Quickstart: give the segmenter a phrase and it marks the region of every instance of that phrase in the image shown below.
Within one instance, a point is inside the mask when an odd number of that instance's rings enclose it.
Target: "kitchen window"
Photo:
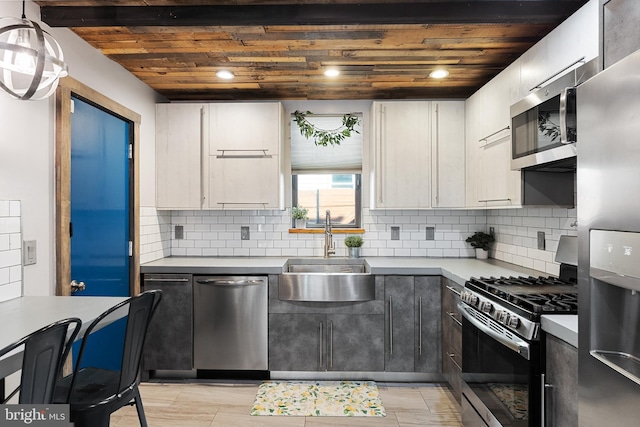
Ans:
[[[308,209],[307,228],[324,227],[326,210],[330,210],[333,228],[359,228],[361,224],[361,184],[363,136],[362,131],[362,119],[353,132],[338,145],[316,146],[312,139],[308,139],[301,135],[299,128],[292,115],[291,122],[291,156],[292,178],[292,205]],[[341,127],[343,114],[328,114],[316,115],[308,114],[307,119],[315,126],[322,129],[336,129]]]

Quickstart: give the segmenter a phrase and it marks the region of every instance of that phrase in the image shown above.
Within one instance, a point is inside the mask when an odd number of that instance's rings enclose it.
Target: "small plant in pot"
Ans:
[[[491,243],[495,240],[493,235],[478,231],[473,234],[473,235],[468,237],[465,241],[471,245],[475,250],[476,254],[476,258],[481,259],[487,259]]]
[[[350,258],[358,258],[360,255],[360,247],[363,245],[364,241],[362,237],[358,235],[351,235],[346,237],[344,241],[346,246],[348,247],[349,255]]]
[[[308,209],[301,207],[294,206],[292,209],[291,214],[292,212],[292,218],[294,219],[296,228],[306,228],[306,222],[308,218],[307,213],[308,215]]]

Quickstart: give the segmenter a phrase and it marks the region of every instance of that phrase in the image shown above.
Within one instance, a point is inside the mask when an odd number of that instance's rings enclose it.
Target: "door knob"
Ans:
[[[82,291],[85,290],[86,286],[84,282],[77,282],[76,280],[72,280],[70,284],[72,294],[78,291]]]

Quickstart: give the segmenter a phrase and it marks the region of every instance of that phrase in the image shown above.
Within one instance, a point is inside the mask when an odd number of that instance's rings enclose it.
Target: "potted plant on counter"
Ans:
[[[477,259],[487,259],[491,243],[495,240],[493,235],[483,232],[479,231],[470,236],[465,241],[470,244],[475,250]]]
[[[294,206],[293,208],[292,206],[292,217],[295,221],[295,228],[306,228],[306,222],[308,218],[307,213],[308,213],[308,209],[301,207]]]
[[[358,235],[351,235],[346,237],[344,241],[345,244],[348,248],[349,258],[359,258],[360,254],[360,247],[363,245],[364,241],[362,237]]]

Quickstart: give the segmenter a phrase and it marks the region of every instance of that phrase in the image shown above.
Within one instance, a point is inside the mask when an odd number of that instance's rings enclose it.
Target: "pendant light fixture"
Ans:
[[[47,98],[56,90],[59,78],[68,75],[68,68],[64,61],[62,49],[56,40],[35,22],[26,19],[25,10],[25,1],[23,0],[22,18],[0,18],[0,87],[10,94],[14,98],[22,100],[39,100]]]

